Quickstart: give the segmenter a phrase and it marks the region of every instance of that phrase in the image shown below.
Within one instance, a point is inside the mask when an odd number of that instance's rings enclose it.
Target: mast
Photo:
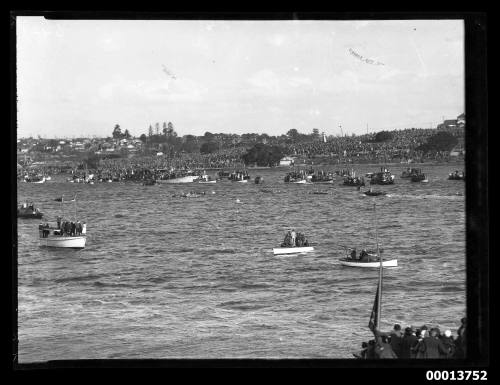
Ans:
[[[76,199],[76,195],[75,193],[74,202],[74,220],[75,224],[77,220],[77,212]]]
[[[64,194],[62,194],[61,200],[61,204],[62,214],[61,219],[64,220]]]
[[[376,226],[375,225],[376,235],[377,257],[378,257],[380,262],[379,269],[379,274],[378,291],[379,295],[377,307],[377,312],[376,323],[378,329],[380,326],[381,304],[382,300],[382,289],[383,269],[383,265],[382,258],[380,255],[379,249],[378,234],[378,222],[376,212],[376,205],[374,202],[374,207]]]

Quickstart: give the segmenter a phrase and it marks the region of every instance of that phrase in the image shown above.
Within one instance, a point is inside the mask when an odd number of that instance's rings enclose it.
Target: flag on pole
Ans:
[[[375,328],[378,328],[379,326],[377,323],[377,317],[379,298],[380,300],[379,292],[379,288],[377,285],[377,290],[373,308],[371,314],[368,326],[371,331],[373,332]]]

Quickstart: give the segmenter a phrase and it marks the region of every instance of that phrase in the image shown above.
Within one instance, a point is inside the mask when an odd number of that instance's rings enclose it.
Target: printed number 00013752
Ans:
[[[426,379],[430,381],[432,380],[441,381],[454,380],[459,381],[463,380],[466,381],[471,380],[476,381],[480,380],[487,381],[487,371],[483,370],[480,371],[476,370],[460,370],[454,371],[440,370],[432,371],[430,370],[426,372]]]

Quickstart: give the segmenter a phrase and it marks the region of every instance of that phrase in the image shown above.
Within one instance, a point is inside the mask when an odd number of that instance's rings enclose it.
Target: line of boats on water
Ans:
[[[91,173],[75,174],[66,180],[71,183],[88,183],[88,184],[117,182],[129,180],[141,181],[143,185],[190,183],[210,184],[225,180],[241,183],[247,183],[252,180],[247,169],[230,172],[221,170],[213,176],[209,175],[204,171],[160,169],[156,169],[149,173],[143,173],[139,179],[134,177],[134,172],[105,177]],[[360,176],[353,169],[349,170],[345,169],[336,172],[311,169],[296,169],[287,173],[284,178],[284,183],[297,184],[333,184],[338,176],[342,178],[342,185],[347,186],[361,187],[367,184],[374,185],[390,185],[395,183],[395,176],[388,169],[383,167],[377,172],[370,172]],[[425,173],[419,168],[408,168],[402,172],[400,177],[415,182],[428,183],[429,181]],[[26,175],[22,181],[30,183],[44,183],[51,180],[50,175]],[[456,170],[448,175],[448,180],[465,180],[465,172]],[[262,184],[264,180],[263,176],[258,176],[253,179],[254,184]]]
[[[394,184],[395,176],[385,168],[381,167],[380,171],[375,173],[368,173],[361,177],[357,176],[354,170],[345,170],[333,172],[326,172],[322,170],[315,171],[312,167],[308,170],[295,170],[286,174],[284,183],[307,184],[332,184],[338,175],[343,177],[343,185],[360,187],[365,185],[365,177],[370,180],[370,185],[381,185]],[[213,183],[226,179],[233,182],[246,183],[252,179],[246,170],[229,172],[222,170],[218,172],[217,177],[213,178],[204,172],[200,174],[190,171],[164,174],[164,178],[147,180],[142,184],[171,183]],[[85,234],[77,234],[73,232],[61,231],[59,222],[57,227],[44,227],[44,230],[40,229],[40,245],[45,246],[79,248],[85,247],[86,238]],[[17,217],[22,218],[30,218],[41,219],[44,214],[31,203],[26,202],[17,207]],[[293,245],[286,247],[282,247],[272,250],[277,254],[292,254],[313,251],[314,247],[307,245]],[[428,182],[427,178],[420,168],[408,168],[402,172],[401,178],[408,178],[413,182]],[[348,256],[340,262],[347,266],[368,266],[373,261]],[[449,174],[448,179],[453,180],[465,180],[465,173],[457,170]],[[368,196],[384,196],[387,192],[370,189],[362,193]],[[195,192],[190,192],[186,194],[181,193],[179,197],[199,197],[206,194]],[[253,180],[257,184],[263,183],[264,179],[260,175]],[[43,176],[39,181],[29,181],[33,183],[42,183],[46,180]],[[64,198],[55,199],[64,205]],[[75,218],[76,218],[76,198],[70,201],[75,202]],[[389,267],[393,262],[387,262]],[[88,178],[93,177],[89,174]],[[324,192],[316,192],[319,194]]]

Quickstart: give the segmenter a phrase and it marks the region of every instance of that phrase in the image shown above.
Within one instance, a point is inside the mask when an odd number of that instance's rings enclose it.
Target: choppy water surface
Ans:
[[[384,270],[383,329],[389,329],[398,321],[402,326],[432,324],[455,331],[465,313],[465,182],[446,180],[448,173],[462,165],[424,166],[430,184],[413,183],[400,177],[403,166],[393,166],[389,170],[397,176],[395,186],[374,186],[389,192],[387,197],[365,197],[353,187],[342,187],[340,177],[334,185],[289,185],[282,183],[286,169],[254,170],[250,176],[262,175],[265,181],[263,185],[231,183],[143,186],[132,182],[83,185],[63,182],[63,175],[43,184],[18,184],[18,200],[33,200],[51,220],[61,213],[61,204],[53,200],[64,193],[67,198],[77,192],[79,218],[87,221],[87,247],[81,251],[39,248],[37,220],[18,219],[18,307],[19,363],[60,359],[107,358],[349,358],[371,334],[367,327],[377,283],[378,270],[342,267],[337,260],[344,255],[341,246],[375,247],[373,202],[377,202],[378,234],[385,258],[397,258],[399,267]],[[306,233],[316,252],[295,256],[273,256],[271,249],[281,243],[286,230],[291,227]],[[202,198],[173,198],[173,194],[188,190],[206,191]],[[378,166],[359,166],[360,173],[377,171]],[[73,218],[74,205],[67,203],[64,214]],[[311,191],[328,191],[327,195],[312,195]]]

